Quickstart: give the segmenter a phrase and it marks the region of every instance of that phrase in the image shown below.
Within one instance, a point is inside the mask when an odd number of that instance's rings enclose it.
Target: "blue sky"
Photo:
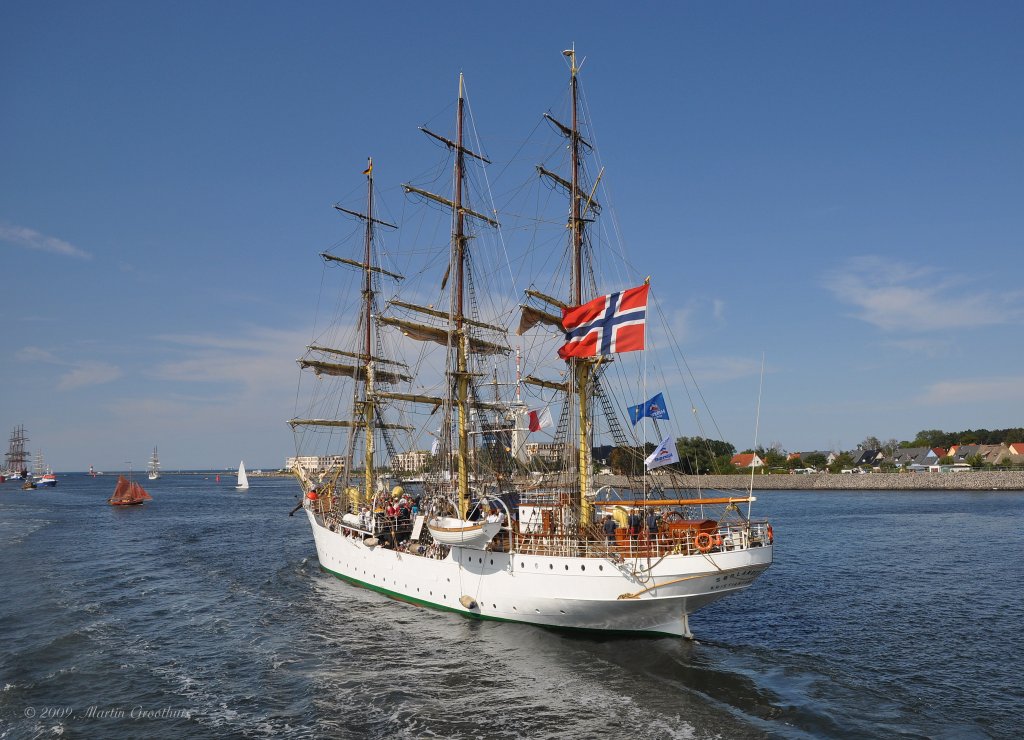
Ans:
[[[588,3],[583,13],[555,3],[5,3],[0,6],[0,250],[3,266],[0,434],[21,423],[56,470],[141,467],[156,444],[167,468],[280,466],[294,448],[285,420],[295,413],[296,358],[310,337],[322,271],[316,256],[350,231],[330,204],[359,198],[361,165],[373,153],[384,200],[400,211],[399,183],[430,166],[431,151],[415,128],[439,114],[446,128],[458,72],[465,71],[475,118],[488,152],[506,160],[565,90],[562,50],[573,43],[585,59],[582,77],[619,223],[634,263],[649,266],[682,343],[726,438],[742,449],[752,442],[762,352],[767,362],[758,441],[795,450],[853,447],[868,435],[909,439],[920,429],[998,428],[1024,425],[1021,250],[1024,233],[1024,6],[1011,2]]]

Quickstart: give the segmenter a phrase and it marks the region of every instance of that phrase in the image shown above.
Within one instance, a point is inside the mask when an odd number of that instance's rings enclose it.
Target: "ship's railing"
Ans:
[[[716,522],[709,520],[698,526],[686,527],[671,527],[663,525],[653,532],[644,527],[634,533],[623,527],[617,528],[611,538],[596,526],[589,527],[582,537],[564,535],[556,532],[547,534],[518,532],[513,535],[514,549],[520,553],[559,556],[605,557],[621,559],[658,558],[672,554],[692,555],[735,551],[771,544],[771,530],[767,521],[733,522]]]

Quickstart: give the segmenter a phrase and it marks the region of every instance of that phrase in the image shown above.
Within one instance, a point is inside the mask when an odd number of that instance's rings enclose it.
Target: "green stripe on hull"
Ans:
[[[680,638],[676,633],[649,631],[612,630],[551,625],[493,616],[450,607],[396,592],[334,571],[320,564],[321,570],[334,576],[340,580],[384,595],[396,600],[441,611],[448,612],[472,619],[520,624],[562,632],[608,635],[618,635]]]

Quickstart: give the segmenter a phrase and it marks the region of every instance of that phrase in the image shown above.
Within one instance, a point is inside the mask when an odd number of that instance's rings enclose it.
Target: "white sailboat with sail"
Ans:
[[[239,463],[237,477],[236,490],[249,490],[249,484],[244,463],[244,460]]]
[[[410,184],[402,186],[415,199],[447,214],[451,239],[441,257],[424,247],[401,259],[425,258],[410,296],[440,292],[426,304],[404,300],[392,287],[404,281],[383,247],[378,232],[397,227],[375,216],[373,162],[366,168],[366,212],[334,207],[363,223],[360,259],[323,254],[326,266],[344,268],[348,286],[339,294],[359,297],[358,313],[338,311],[347,320],[326,330],[298,362],[302,372],[316,375],[304,413],[289,420],[297,441],[294,467],[322,568],[340,578],[400,599],[474,617],[573,629],[691,636],[689,616],[700,608],[749,587],[772,563],[773,539],[769,522],[752,518],[750,491],[680,493],[674,481],[674,438],[660,427],[670,419],[660,407],[646,412],[661,443],[657,448],[623,422],[620,409],[632,403],[656,357],[645,346],[653,290],[643,276],[607,278],[596,273],[598,241],[590,228],[606,200],[584,161],[594,149],[581,120],[577,56],[569,49],[568,123],[546,113],[544,117],[563,145],[548,150],[563,158],[561,175],[545,164],[537,167],[539,182],[569,196],[566,255],[556,268],[542,265],[522,300],[497,278],[513,270],[486,262],[506,250],[480,248],[489,231],[500,227],[494,209],[470,204],[472,185],[485,182],[488,159],[465,139],[467,108],[461,75],[453,138],[422,130],[447,150],[452,166],[452,192],[440,195]],[[611,441],[633,465],[627,484],[619,489],[597,485],[592,450],[601,440]],[[552,376],[512,373],[508,333],[516,318],[532,368],[552,367]],[[427,461],[422,491],[382,485],[381,473],[420,468],[420,457]],[[525,463],[520,440],[551,425],[553,442],[533,444],[533,456]],[[414,449],[427,434],[437,439],[430,453]],[[523,388],[530,388],[536,411],[520,399]],[[351,400],[347,419],[336,416],[344,398]],[[551,242],[528,247],[550,255]],[[416,341],[413,361],[399,358]],[[440,263],[445,273],[434,277],[429,268]],[[554,424],[549,408],[561,409]]]

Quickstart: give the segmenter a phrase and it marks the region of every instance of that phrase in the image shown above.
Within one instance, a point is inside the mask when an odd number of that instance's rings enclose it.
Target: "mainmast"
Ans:
[[[571,125],[569,135],[571,157],[570,220],[572,254],[571,303],[575,306],[583,305],[583,251],[585,223],[582,214],[582,203],[580,177],[581,162],[580,153],[581,141],[578,116],[578,70],[574,48],[562,52],[570,61],[571,101]],[[592,364],[587,358],[569,358],[571,389],[577,400],[578,424],[578,445],[576,459],[578,479],[575,507],[581,513],[581,522],[590,521],[585,510],[590,484],[589,480],[590,464],[588,389]]]
[[[373,212],[373,168],[372,157],[369,157],[365,172],[367,179],[367,209],[365,223],[364,248],[364,266],[363,309],[364,341],[363,345],[365,368],[364,396],[361,408],[364,424],[365,448],[365,462],[364,501],[372,501],[374,493],[374,421],[375,413],[373,377],[374,369],[372,351],[372,312],[374,295],[372,284],[372,244],[374,223]],[[351,463],[351,457],[345,471],[347,475]]]
[[[455,393],[454,404],[457,414],[457,469],[456,474],[459,514],[464,517],[468,513],[469,495],[469,410],[471,405],[480,409],[489,406],[478,401],[471,404],[469,357],[471,353],[505,353],[509,348],[470,337],[470,326],[503,332],[502,328],[488,325],[466,318],[466,251],[469,238],[466,233],[466,217],[470,216],[496,227],[498,223],[489,217],[466,208],[464,204],[464,189],[466,178],[465,157],[470,156],[488,164],[488,159],[464,147],[464,127],[465,111],[464,78],[460,72],[456,122],[456,137],[454,141],[424,129],[424,133],[448,146],[454,152],[453,195],[451,200],[406,184],[404,189],[452,209],[452,228],[449,271],[454,277],[449,314],[451,337],[445,330],[385,317],[384,322],[397,326],[408,337],[424,341],[446,342],[450,339],[455,349],[454,389]],[[438,315],[437,310],[392,302],[397,305],[429,315]],[[427,402],[435,400],[417,396],[408,400]]]

